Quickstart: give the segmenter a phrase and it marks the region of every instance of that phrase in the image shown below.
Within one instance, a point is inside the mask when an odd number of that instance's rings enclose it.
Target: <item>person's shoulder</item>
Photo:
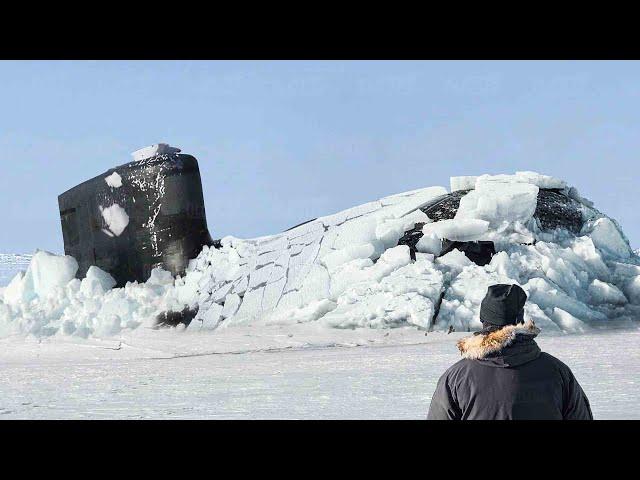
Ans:
[[[449,367],[444,373],[441,377],[450,378],[454,378],[458,376],[462,372],[468,371],[468,369],[473,365],[473,360],[463,358],[458,361]]]
[[[558,372],[564,376],[567,375],[572,375],[570,368],[563,362],[561,360],[546,352],[541,352],[539,358],[540,361],[545,363],[556,369]]]

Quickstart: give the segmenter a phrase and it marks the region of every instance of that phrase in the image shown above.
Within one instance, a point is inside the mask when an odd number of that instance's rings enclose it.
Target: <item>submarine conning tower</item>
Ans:
[[[78,277],[83,277],[90,266],[94,265],[110,273],[120,287],[128,281],[146,281],[154,267],[161,267],[175,275],[183,274],[190,259],[195,258],[204,246],[213,243],[207,227],[203,193],[198,163],[195,157],[180,153],[180,149],[164,144],[158,144],[132,152],[134,161],[111,169],[66,191],[58,197],[65,253],[74,257],[79,263]]]

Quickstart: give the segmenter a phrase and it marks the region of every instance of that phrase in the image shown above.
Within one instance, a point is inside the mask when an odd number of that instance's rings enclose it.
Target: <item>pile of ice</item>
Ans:
[[[448,191],[442,187],[431,187],[398,194],[317,219],[280,234],[252,239],[222,238],[220,248],[206,247],[190,264],[184,277],[173,280],[168,273],[156,269],[146,284],[130,283],[121,289],[113,289],[113,280],[104,272],[92,267],[84,280],[74,279],[77,266],[72,258],[37,252],[26,272],[17,275],[0,296],[0,335],[27,333],[38,335],[111,335],[141,326],[153,326],[160,312],[199,309],[188,329],[212,329],[246,325],[265,325],[315,322],[323,326],[337,328],[412,326],[427,329],[473,330],[479,328],[478,309],[488,286],[494,283],[519,283],[529,296],[525,314],[547,330],[573,332],[640,319],[640,261],[616,222],[594,209],[592,204],[561,180],[531,172],[508,175],[451,178],[451,190],[472,190],[462,198],[455,218],[435,222],[419,209]],[[559,189],[578,202],[585,226],[577,235],[567,230],[541,231],[534,217],[539,188]],[[442,238],[461,241],[493,240],[497,252],[488,265],[478,267],[457,249],[439,257]],[[397,245],[402,235],[418,223],[425,223],[414,261],[407,245]]]
[[[33,257],[26,271],[20,271],[5,288],[0,288],[0,337],[24,334],[31,334],[36,336],[71,335],[82,337],[115,335],[126,329],[134,329],[142,325],[150,327],[154,326],[156,316],[161,312],[182,308],[183,303],[180,299],[171,274],[158,269],[153,271],[150,279],[145,284],[129,283],[123,288],[113,288],[116,282],[109,274],[94,266],[90,267],[84,279],[74,278],[79,266],[73,257],[56,255],[43,251],[37,251]]]

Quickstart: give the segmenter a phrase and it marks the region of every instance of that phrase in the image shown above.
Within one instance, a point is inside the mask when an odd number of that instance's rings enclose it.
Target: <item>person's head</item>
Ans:
[[[527,299],[527,295],[519,285],[501,284],[488,286],[488,290],[481,304],[480,315],[480,319],[483,325],[483,332],[491,331],[499,329],[509,325],[515,325],[520,323],[524,323],[524,306]]]

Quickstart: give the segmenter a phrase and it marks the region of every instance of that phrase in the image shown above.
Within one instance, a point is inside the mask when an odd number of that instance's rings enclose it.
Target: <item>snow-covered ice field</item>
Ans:
[[[431,332],[425,338],[424,333],[413,329],[333,331],[329,337],[326,332],[302,326],[265,328],[258,336],[250,328],[214,333],[165,331],[141,332],[125,340],[93,340],[81,343],[66,343],[7,338],[0,341],[0,418],[9,419],[414,419],[424,419],[439,375],[459,357],[454,341],[468,333]],[[542,336],[538,338],[541,348],[557,356],[571,367],[588,396],[596,419],[640,419],[640,349],[634,348],[640,340],[640,328],[581,334]]]

